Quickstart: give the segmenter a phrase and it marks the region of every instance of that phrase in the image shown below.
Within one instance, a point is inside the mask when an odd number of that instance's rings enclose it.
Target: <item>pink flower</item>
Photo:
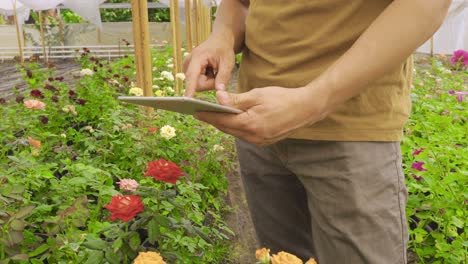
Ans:
[[[425,148],[422,148],[418,149],[413,152],[413,156],[417,156],[418,155],[425,150]]]
[[[463,96],[460,92],[460,94],[457,94],[457,101],[461,103],[462,101],[463,103]]]
[[[426,163],[422,162],[414,162],[411,166],[411,168],[415,169],[419,171],[427,171],[424,167],[423,169],[423,165]]]
[[[26,107],[30,109],[41,110],[45,108],[46,104],[38,100],[28,100],[23,103],[25,106]]]
[[[117,183],[119,184],[119,188],[122,190],[127,191],[136,191],[139,185],[138,182],[132,179],[122,179],[118,182]]]
[[[455,51],[453,57],[451,58],[451,62],[455,65],[459,63],[464,66],[468,66],[468,52],[460,49]]]

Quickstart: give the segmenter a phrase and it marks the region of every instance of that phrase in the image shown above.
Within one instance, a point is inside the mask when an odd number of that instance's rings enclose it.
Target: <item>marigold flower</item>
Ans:
[[[125,222],[127,222],[134,218],[138,214],[144,211],[144,205],[140,197],[136,195],[127,195],[123,196],[119,194],[118,196],[114,196],[109,204],[104,207],[111,212],[110,220],[114,220],[119,219]]]
[[[282,251],[277,254],[273,254],[271,258],[271,263],[274,264],[303,264],[302,260],[301,260],[297,257],[296,256],[289,253],[285,252]]]
[[[164,138],[169,140],[170,139],[176,136],[175,130],[176,129],[168,125],[166,125],[162,127],[160,131],[160,135]]]
[[[23,103],[25,107],[27,107],[29,109],[39,110],[43,110],[45,108],[46,104],[38,100],[28,100]]]
[[[136,191],[139,185],[137,181],[132,179],[122,179],[118,182],[117,183],[119,184],[119,188],[122,190],[127,191]]]
[[[140,96],[144,96],[142,95],[144,94],[142,89],[138,87],[134,87],[130,89],[129,92],[130,95]]]
[[[143,175],[146,176],[152,177],[156,180],[165,182],[173,184],[176,184],[176,182],[184,173],[175,163],[168,161],[164,159],[159,159],[148,163],[148,167],[146,173]]]
[[[35,148],[38,149],[42,146],[41,142],[40,141],[33,138],[29,136],[27,138],[30,145]]]
[[[155,252],[140,252],[136,259],[135,259],[133,263],[136,264],[166,264],[166,263],[160,255],[159,253]]]
[[[263,248],[256,250],[256,252],[255,254],[257,261],[258,259],[261,264],[269,264],[270,262],[271,257],[270,254],[270,249],[264,248]]]

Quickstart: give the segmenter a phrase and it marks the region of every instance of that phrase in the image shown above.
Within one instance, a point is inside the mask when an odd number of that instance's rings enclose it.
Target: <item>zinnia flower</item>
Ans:
[[[155,252],[140,252],[136,259],[135,259],[133,263],[136,264],[166,264],[166,263],[160,255],[159,253]]]
[[[38,98],[44,98],[44,96],[40,90],[36,89],[35,89],[31,91],[30,94],[32,96]]]
[[[127,195],[123,196],[119,194],[118,196],[114,196],[109,204],[104,207],[111,212],[110,220],[114,220],[119,219],[125,222],[127,222],[134,218],[138,213],[144,212],[144,205],[140,197],[136,195]]]
[[[78,99],[77,98],[76,103],[80,105],[85,105],[87,101],[83,99]]]
[[[300,264],[304,263],[297,257],[296,256],[289,253],[285,252],[282,251],[277,254],[273,254],[273,255],[271,258],[271,263],[274,264]]]
[[[464,66],[468,66],[468,52],[460,49],[455,51],[452,58],[451,57],[451,62],[455,65],[457,65],[459,63]]]
[[[270,249],[263,248],[256,250],[256,252],[255,254],[257,261],[258,259],[261,264],[269,264],[270,262],[271,257],[270,254]]]
[[[423,169],[423,165],[426,163],[422,162],[414,162],[413,164],[412,162],[411,168],[415,169],[419,171],[427,171],[424,167]]]
[[[122,179],[118,182],[117,183],[119,184],[119,188],[122,190],[127,191],[136,191],[139,185],[137,181],[132,179]]]
[[[29,109],[41,110],[45,108],[46,104],[40,101],[36,100],[28,100],[24,102],[25,107],[27,107]]]
[[[44,124],[48,124],[49,121],[47,117],[45,116],[39,116],[39,120]]]
[[[176,136],[175,130],[176,129],[168,125],[166,125],[162,127],[160,131],[160,135],[164,138],[169,140],[170,139]]]
[[[176,182],[184,173],[175,163],[168,161],[164,159],[159,159],[148,163],[148,167],[146,173],[143,175],[146,176],[152,177],[156,180],[165,182],[173,184],[176,184]]]
[[[422,148],[418,149],[413,152],[413,156],[417,156],[418,155],[425,150],[425,148]]]
[[[130,89],[129,92],[130,95],[140,96],[144,96],[142,95],[144,94],[142,89],[138,87],[134,87]]]

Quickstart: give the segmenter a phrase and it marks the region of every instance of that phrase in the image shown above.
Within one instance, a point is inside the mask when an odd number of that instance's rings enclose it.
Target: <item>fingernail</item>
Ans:
[[[226,89],[226,85],[222,83],[220,83],[216,85],[216,90],[218,90],[225,91]]]
[[[225,105],[229,104],[229,96],[227,92],[223,90],[219,91],[217,91],[218,99],[221,104]]]

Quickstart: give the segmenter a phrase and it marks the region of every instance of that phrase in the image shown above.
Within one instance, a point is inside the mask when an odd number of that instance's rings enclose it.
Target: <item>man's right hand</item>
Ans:
[[[210,38],[194,49],[186,58],[184,62],[184,69],[186,77],[186,87],[185,96],[192,97],[194,96],[196,92],[216,89],[217,90],[225,90],[229,82],[235,61],[235,56],[233,46],[221,37],[212,35]]]

